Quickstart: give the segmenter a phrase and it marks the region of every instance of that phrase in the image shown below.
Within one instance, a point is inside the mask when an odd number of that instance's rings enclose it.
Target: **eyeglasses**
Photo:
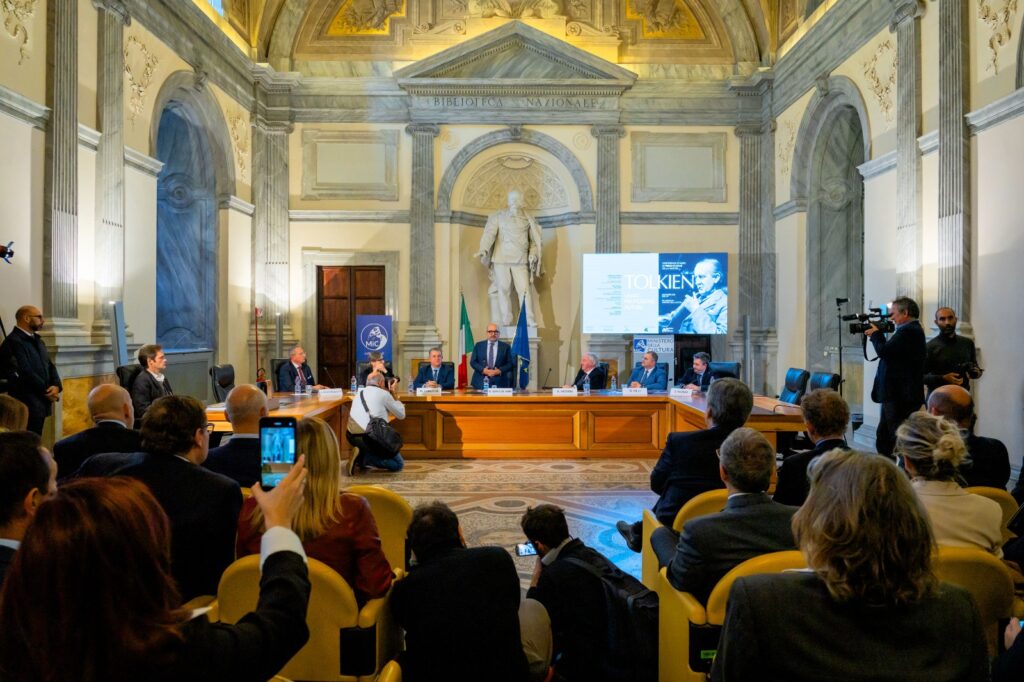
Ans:
[[[486,334],[498,334],[499,332],[499,331],[495,329],[496,330],[487,330]]]
[[[208,422],[206,425],[206,430],[209,434],[210,433],[214,432],[216,428],[216,424],[212,422]]]
[[[716,457],[720,460],[721,460],[721,456],[720,449],[716,449],[715,451]]]

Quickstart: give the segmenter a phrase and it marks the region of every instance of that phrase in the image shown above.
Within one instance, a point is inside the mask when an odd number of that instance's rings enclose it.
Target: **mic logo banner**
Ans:
[[[368,360],[370,352],[381,352],[385,361],[392,361],[392,317],[385,315],[357,315],[356,322],[358,344],[356,356],[358,360]]]

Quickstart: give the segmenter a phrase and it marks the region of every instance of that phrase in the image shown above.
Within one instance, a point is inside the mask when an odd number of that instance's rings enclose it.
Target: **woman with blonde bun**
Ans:
[[[980,548],[1002,557],[1002,514],[1000,506],[995,501],[965,491],[959,484],[957,471],[966,456],[966,448],[957,426],[942,417],[922,412],[915,412],[897,429],[895,454],[902,458],[906,470],[912,479],[912,485],[928,514],[936,540],[939,545]]]

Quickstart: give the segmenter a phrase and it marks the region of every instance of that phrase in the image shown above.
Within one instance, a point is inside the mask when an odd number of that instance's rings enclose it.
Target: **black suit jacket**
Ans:
[[[726,573],[743,561],[766,553],[796,549],[791,528],[791,518],[798,508],[773,502],[766,493],[731,496],[722,512],[694,518],[686,522],[675,555],[668,566],[668,579],[676,589],[692,593],[701,603],[705,603],[714,587]]]
[[[960,473],[965,480],[968,486],[986,486],[1005,489],[1010,477],[1010,466],[1007,448],[1000,440],[970,434],[965,440],[970,459],[969,466],[961,466]]]
[[[754,680],[793,682],[831,680],[866,680],[900,682],[931,682],[937,680],[980,682],[988,680],[987,646],[978,613],[968,592],[959,587],[943,583],[935,592],[916,603],[892,607],[836,603],[819,577],[807,571],[748,576],[737,580],[730,593],[725,622],[711,677],[713,681]]]
[[[230,479],[195,465],[177,456],[138,452],[127,454],[100,454],[88,459],[79,470],[78,476],[129,476],[140,480],[149,487],[170,519],[172,534],[172,572],[178,583],[183,602],[200,595],[215,595],[222,572],[234,559],[234,540],[242,499],[238,484]]]
[[[27,405],[30,416],[30,421],[43,420],[52,413],[52,403],[46,396],[46,390],[51,386],[56,386],[62,390],[62,383],[54,365],[50,360],[46,346],[37,333],[30,336],[19,328],[15,327],[0,346],[0,371],[7,380],[9,395]]]
[[[590,371],[590,384],[591,390],[603,390],[606,385],[607,378],[605,373],[601,366],[597,365]],[[583,385],[585,374],[581,368],[577,374],[573,383],[579,390],[583,390]]]
[[[870,398],[877,403],[890,402],[921,405],[924,401],[924,369],[926,349],[924,330],[918,320],[912,320],[896,331],[887,339],[878,331],[869,337],[879,358],[878,366]]]
[[[701,375],[698,382],[698,374],[691,368],[687,369],[680,380],[676,384],[677,387],[684,387],[690,384],[698,385],[703,390],[707,390],[710,385],[713,374],[709,368],[705,369],[705,372]]]
[[[163,383],[156,380],[150,372],[142,369],[133,382],[130,391],[133,403],[136,422],[140,421],[152,403],[159,398],[173,394],[169,379],[165,376]]]
[[[508,552],[499,547],[452,548],[412,568],[406,578],[395,583],[391,598],[391,608],[397,622],[406,632],[406,651],[401,662],[403,678],[406,682],[464,681],[513,682],[525,681],[528,675],[527,662],[522,649],[518,616],[520,585],[515,566]]]
[[[0,585],[1,587],[15,555],[16,550],[7,546],[0,545]]]
[[[495,353],[495,368],[501,370],[501,375],[490,379],[490,387],[512,387],[512,374],[515,368],[515,361],[509,344],[499,340]],[[484,340],[475,344],[470,360],[470,364],[474,371],[471,384],[476,390],[482,390],[484,376],[482,372],[487,366],[488,341]]]
[[[660,522],[670,527],[679,510],[688,500],[703,492],[725,487],[719,475],[719,462],[716,452],[731,431],[721,427],[716,426],[702,431],[670,433],[663,451],[650,475],[651,489],[660,496],[652,509]]]
[[[141,437],[139,432],[129,429],[118,423],[107,421],[65,438],[54,444],[53,455],[58,467],[58,479],[66,478],[73,475],[85,460],[94,455],[105,453],[128,453],[141,451]]]
[[[438,386],[444,390],[453,390],[455,386],[455,375],[454,368],[450,365],[442,364],[438,369]],[[425,385],[429,381],[433,381],[433,369],[429,362],[420,367],[413,383],[414,388],[419,388]]]
[[[836,448],[849,449],[844,439],[828,439],[820,442],[812,449],[797,452],[785,458],[779,471],[776,489],[773,497],[774,501],[785,505],[802,506],[809,492],[809,481],[807,473],[807,469],[811,461],[817,457]]]
[[[359,373],[357,380],[359,386],[365,386],[367,377],[372,373],[373,369],[372,367],[368,366]],[[390,368],[386,368],[384,376],[386,384],[389,383],[393,379],[400,378],[395,376]]]
[[[243,487],[251,487],[261,479],[261,472],[260,442],[258,438],[239,438],[235,435],[224,445],[209,450],[208,456],[203,465],[204,468],[232,479]]]
[[[295,367],[289,359],[279,368],[275,386],[275,390],[281,392],[293,392],[295,387],[295,383],[298,373]],[[314,377],[308,363],[304,362],[301,368],[307,385],[316,385]]]

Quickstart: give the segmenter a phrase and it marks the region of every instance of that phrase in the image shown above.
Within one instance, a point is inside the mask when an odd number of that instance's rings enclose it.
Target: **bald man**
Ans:
[[[973,433],[973,426],[975,421],[973,400],[969,392],[960,386],[954,385],[945,385],[937,388],[930,394],[927,404],[927,409],[931,414],[941,416],[957,425],[963,436],[968,452],[968,457],[961,466],[959,472],[969,486],[986,486],[1005,489],[1010,477],[1010,466],[1007,448],[1002,442],[996,439],[978,436]]]
[[[142,450],[139,432],[132,430],[134,422],[134,409],[130,394],[123,388],[114,384],[103,384],[92,389],[88,396],[87,407],[94,426],[55,443],[52,452],[58,468],[58,479],[66,478],[74,474],[82,463],[92,455],[113,452],[130,453]]]
[[[46,418],[52,413],[52,406],[59,398],[62,388],[62,383],[54,365],[50,360],[48,351],[38,332],[44,325],[43,315],[36,306],[26,305],[16,311],[16,326],[0,346],[0,375],[7,379],[9,394],[26,405],[29,411],[28,430],[41,435]]]
[[[259,419],[268,415],[266,395],[256,386],[251,384],[245,384],[234,387],[228,395],[225,402],[227,416],[232,425],[232,435],[227,443],[216,448],[210,449],[203,467],[233,479],[242,487],[250,487],[260,479]]]

